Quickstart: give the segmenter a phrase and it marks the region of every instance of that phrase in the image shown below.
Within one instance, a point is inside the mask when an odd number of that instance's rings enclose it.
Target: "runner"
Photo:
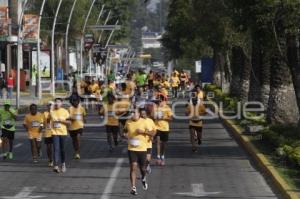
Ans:
[[[203,91],[202,90],[200,85],[196,85],[194,88],[194,92],[196,92],[196,95],[199,100],[203,101],[204,100],[204,96],[205,96]]]
[[[155,122],[157,129],[157,164],[163,166],[165,165],[165,153],[167,145],[169,138],[170,129],[169,124],[172,118],[172,112],[171,108],[167,105],[166,100],[164,96],[160,95],[159,98],[158,106],[154,112],[154,116]]]
[[[67,126],[71,123],[69,120],[70,115],[68,111],[66,109],[62,108],[62,99],[58,98],[56,100],[55,98],[55,103],[54,110],[50,111],[50,117],[53,130],[52,133],[53,133],[54,157],[54,166],[53,171],[59,173],[60,171],[62,172],[66,172],[65,155],[65,140],[67,136],[68,132],[67,131]],[[61,168],[59,168],[59,159],[61,164]]]
[[[154,74],[152,70],[151,69],[147,77],[148,83],[149,88],[152,89],[153,89],[153,84],[154,86],[153,82],[154,84],[153,80],[154,82]]]
[[[131,194],[133,195],[137,195],[136,181],[138,166],[141,172],[143,189],[146,190],[148,189],[148,186],[146,178],[146,169],[147,143],[147,135],[150,135],[148,131],[145,128],[145,124],[144,120],[140,118],[140,114],[138,110],[137,109],[133,112],[133,116],[132,119],[127,121],[124,130],[124,136],[128,138],[128,155],[130,164],[130,168]]]
[[[105,126],[106,126],[107,140],[109,147],[109,151],[112,152],[114,148],[113,147],[112,141],[114,141],[114,145],[117,146],[118,146],[118,142],[119,126],[119,121],[117,117],[116,107],[117,109],[115,98],[110,92],[107,97],[108,98],[108,102],[100,109],[100,115],[106,116],[104,117],[107,118],[107,122]]]
[[[175,98],[177,98],[178,94],[178,88],[180,81],[178,77],[175,72],[174,72],[172,76],[170,81],[171,81],[172,92],[172,96]]]
[[[187,108],[186,113],[190,118],[189,126],[190,132],[190,137],[192,146],[192,150],[193,152],[197,152],[197,149],[195,141],[196,140],[198,141],[198,145],[201,145],[202,143],[202,131],[203,121],[200,117],[206,113],[206,110],[204,104],[196,97],[194,98],[193,98]]]
[[[37,158],[40,157],[41,157],[41,150],[42,132],[41,134],[43,127],[43,118],[44,120],[43,114],[39,113],[37,110],[37,105],[35,104],[31,104],[29,110],[30,108],[30,113],[26,115],[25,116],[23,125],[27,132],[28,132],[28,136],[31,146],[31,150],[32,154],[33,162],[36,163],[38,162]]]
[[[11,108],[11,106],[10,102],[6,101],[4,104],[4,109],[0,109],[0,114],[2,133],[2,149],[4,156],[3,154],[3,159],[13,159],[13,145],[15,134],[16,126],[17,112],[15,109]],[[9,149],[8,147],[9,145]]]
[[[78,100],[73,100],[72,105],[69,109],[71,123],[69,127],[69,133],[72,139],[73,148],[75,153],[74,154],[74,159],[80,160],[80,136],[82,136],[84,125],[85,122],[86,124],[86,112],[84,108],[80,105],[80,101]]]
[[[151,172],[151,165],[150,167],[152,152],[152,142],[153,138],[156,134],[156,126],[153,120],[149,117],[151,114],[151,112],[145,109],[141,109],[141,116],[144,120],[146,131],[148,131],[147,140],[147,152],[146,169],[147,173],[150,174]]]
[[[45,136],[44,142],[46,146],[48,161],[48,165],[49,167],[53,167],[54,166],[53,161],[53,152],[52,154],[53,146],[52,129],[50,119],[50,113],[53,108],[54,104],[53,100],[47,103],[47,109],[44,113],[44,138]]]
[[[131,97],[129,98],[133,97],[136,89],[136,85],[132,79],[132,75],[131,74],[127,74],[127,79],[125,83],[126,83],[126,93]]]

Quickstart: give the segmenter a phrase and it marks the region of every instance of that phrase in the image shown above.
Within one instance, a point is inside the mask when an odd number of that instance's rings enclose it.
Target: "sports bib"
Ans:
[[[41,126],[40,122],[34,121],[32,121],[31,126],[32,128],[36,128]]]
[[[78,121],[82,120],[82,118],[81,114],[77,113],[79,114],[74,114],[73,117],[75,120],[80,120]]]
[[[61,128],[61,123],[59,122],[54,122],[53,125],[54,128]]]
[[[140,140],[136,139],[130,139],[129,142],[130,145],[134,147],[136,147],[140,146]]]

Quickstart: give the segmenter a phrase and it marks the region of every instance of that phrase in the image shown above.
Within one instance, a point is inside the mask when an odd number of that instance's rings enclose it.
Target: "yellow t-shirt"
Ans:
[[[178,87],[178,86],[180,82],[179,78],[176,76],[177,77],[172,76],[171,79],[171,86],[174,87]]]
[[[100,114],[104,114],[105,116],[106,118],[107,116],[107,121],[106,125],[111,126],[119,126],[119,121],[116,114],[117,109],[117,105],[115,105],[115,103],[113,104],[104,104],[104,105],[100,110]],[[114,109],[115,107],[115,111]]]
[[[29,139],[32,139],[41,138],[41,131],[40,131],[43,124],[43,120],[44,118],[42,114],[41,113],[37,113],[36,115],[27,114],[24,119],[24,125],[26,125],[28,129],[28,135]]]
[[[203,100],[204,98],[204,93],[205,92],[201,91],[197,94],[198,99],[199,99]]]
[[[148,142],[147,141],[147,136],[145,135],[137,134],[137,132],[136,132],[138,129],[144,131],[145,131],[145,124],[144,120],[140,118],[140,119],[136,121],[132,120],[128,120],[125,125],[124,129],[127,131],[128,137],[128,150],[131,151],[147,151]]]
[[[191,118],[189,122],[189,124],[190,126],[201,127],[203,126],[203,121],[198,117],[200,116],[204,114],[205,114],[206,110],[204,105],[203,104],[199,104],[195,106],[191,104],[189,104],[189,106],[187,108],[187,112],[189,113],[189,117]]]
[[[154,117],[157,118],[155,122],[157,129],[158,130],[164,132],[169,132],[170,128],[169,125],[169,121],[165,121],[171,118],[173,114],[171,108],[167,105],[166,105],[162,107],[157,107],[154,114]],[[161,115],[162,117],[160,120]]]
[[[62,108],[61,108],[57,110],[54,110],[50,112],[51,118],[52,129],[53,135],[59,135],[66,136],[67,134],[67,127],[66,125],[56,121],[59,120],[65,120],[69,119],[70,115],[68,111],[66,109]]]
[[[143,118],[145,125],[145,129],[149,131],[156,131],[156,126],[153,120],[149,118],[145,118],[144,120]],[[151,149],[152,147],[152,137],[148,136],[146,136],[147,138],[147,149]]]
[[[52,128],[51,121],[47,122],[48,118],[50,114],[48,111],[45,111],[43,115],[44,115],[44,126],[45,130],[44,135],[45,138],[49,138],[52,137]]]
[[[77,108],[73,107],[73,106],[69,108],[70,118],[72,119],[71,123],[68,129],[72,131],[84,128],[84,122],[83,120],[86,115],[86,113],[85,109],[81,106],[79,105]]]
[[[131,96],[133,95],[136,87],[136,84],[132,81],[127,80],[126,83],[126,89],[125,93]]]
[[[96,83],[89,85],[89,88],[88,88],[91,93],[94,94],[96,93],[99,88],[99,85]]]

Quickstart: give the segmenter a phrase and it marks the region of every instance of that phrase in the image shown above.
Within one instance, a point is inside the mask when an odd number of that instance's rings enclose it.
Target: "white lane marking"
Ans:
[[[200,184],[193,184],[191,185],[192,189],[192,192],[176,193],[174,194],[177,195],[192,197],[206,197],[210,195],[216,195],[221,193],[219,192],[207,192],[204,190],[204,186],[201,182]]]
[[[23,143],[19,143],[15,145],[14,146],[13,148],[15,149],[20,147],[24,144]],[[5,153],[0,154],[0,158],[1,158],[5,155],[4,154]]]
[[[109,195],[111,194],[115,183],[119,174],[121,170],[122,165],[125,160],[125,158],[119,158],[116,163],[114,168],[110,176],[110,178],[107,184],[101,197],[101,199],[109,199],[110,197]],[[123,155],[125,152],[126,154],[127,148],[124,148],[122,151]]]
[[[37,188],[35,187],[24,187],[19,193],[14,196],[6,196],[0,197],[2,199],[30,199],[41,198],[45,198],[45,196],[31,196],[31,193]]]
[[[112,193],[113,187],[116,181],[117,176],[118,176],[121,169],[121,167],[125,159],[123,158],[119,158],[117,161],[115,166],[110,176],[110,178],[107,184],[101,197],[101,199],[108,199],[110,198],[109,195],[110,194]]]

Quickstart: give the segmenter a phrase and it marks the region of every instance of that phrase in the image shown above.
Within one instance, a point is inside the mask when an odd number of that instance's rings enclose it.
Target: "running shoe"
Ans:
[[[58,166],[54,166],[53,171],[57,173],[60,173],[59,167]]]
[[[147,174],[151,174],[152,170],[150,165],[149,163],[146,169]]]
[[[202,144],[202,140],[200,139],[198,139],[198,145],[201,145]]]
[[[38,161],[35,157],[33,160],[33,163],[38,163]]]
[[[14,153],[10,152],[8,154],[8,159],[12,160],[13,158],[13,154]]]
[[[6,160],[8,157],[8,153],[4,153],[3,156],[3,160]]]
[[[79,160],[80,158],[80,154],[76,153],[78,154],[75,154],[74,159]]]
[[[62,163],[61,169],[62,173],[65,173],[67,169],[66,168],[66,164],[64,163]]]
[[[132,187],[130,194],[134,195],[138,195],[136,187]]]
[[[54,163],[53,165],[53,161],[49,161],[48,163],[48,167],[53,167]]]
[[[148,190],[148,185],[146,179],[146,178],[145,176],[142,180],[143,190]]]

